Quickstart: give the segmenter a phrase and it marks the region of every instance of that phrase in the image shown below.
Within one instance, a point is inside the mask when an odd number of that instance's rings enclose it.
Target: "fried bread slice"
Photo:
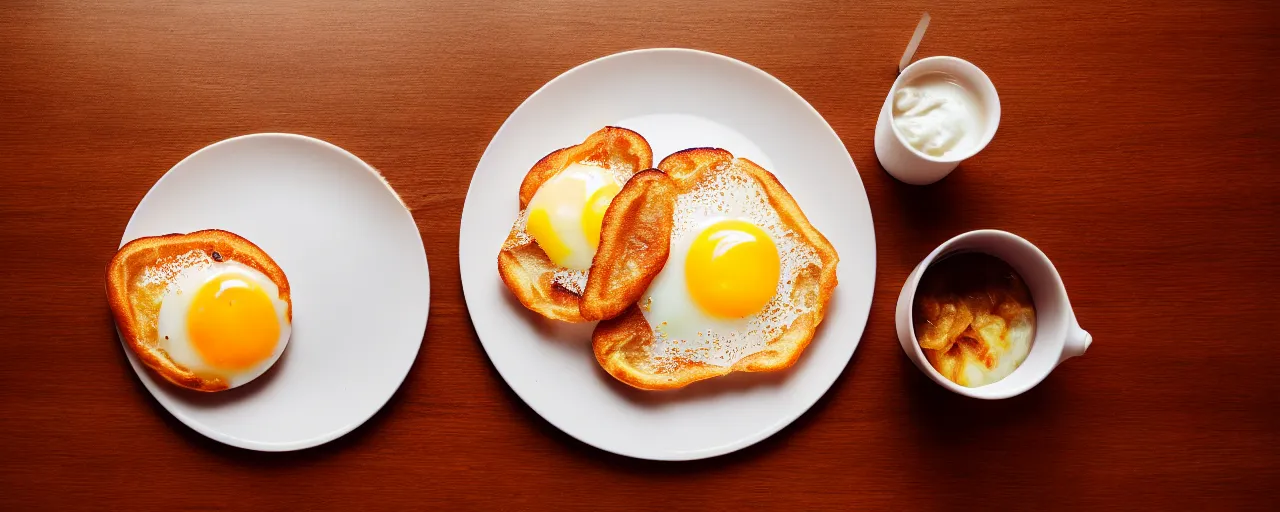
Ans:
[[[590,135],[583,143],[553,152],[534,165],[521,184],[519,198],[522,214],[513,227],[498,256],[498,270],[503,282],[526,308],[550,319],[572,322],[595,320],[614,316],[636,301],[667,259],[670,227],[663,233],[661,224],[648,221],[655,218],[669,217],[674,198],[672,182],[661,171],[647,170],[652,164],[652,152],[646,140],[634,131],[615,127],[606,127]],[[537,190],[545,182],[574,163],[594,164],[633,173],[607,209],[603,219],[599,246],[585,280],[578,289],[571,289],[555,279],[556,274],[567,270],[555,264],[524,230],[524,213]],[[653,228],[641,230],[629,229],[638,222]]]
[[[192,251],[200,251],[216,262],[234,261],[259,271],[273,281],[279,290],[279,298],[287,304],[286,319],[292,320],[292,307],[289,284],[283,271],[267,254],[249,240],[227,231],[212,229],[188,233],[139,238],[124,245],[108,263],[106,285],[109,306],[124,342],[145,365],[170,382],[189,389],[208,392],[228,389],[229,383],[222,377],[199,375],[172,360],[166,352],[158,346],[158,317],[168,281],[154,276],[172,275],[180,267],[184,258]]]
[[[677,193],[674,181],[664,173],[654,168],[640,172],[631,178],[607,210],[602,225],[600,245],[594,257],[580,306],[580,312],[585,320],[592,321],[613,318],[638,300],[664,266],[669,256],[672,226],[669,220],[673,217]]]
[[[709,148],[696,148],[678,152],[663,159],[659,166],[673,181],[678,194],[688,193],[706,175],[732,168],[742,172],[759,184],[783,223],[817,254],[819,263],[802,268],[795,274],[791,297],[791,303],[812,305],[809,309],[795,318],[783,332],[757,352],[747,355],[729,366],[719,366],[687,359],[659,362],[652,350],[655,340],[654,332],[638,305],[630,304],[618,317],[600,322],[593,333],[593,350],[597,360],[606,371],[617,379],[634,387],[649,390],[676,389],[700,380],[725,375],[734,371],[761,372],[782,370],[794,364],[811,341],[837,283],[836,270],[838,256],[833,246],[807,219],[795,201],[773,174],[745,158],[735,158],[726,150]]]

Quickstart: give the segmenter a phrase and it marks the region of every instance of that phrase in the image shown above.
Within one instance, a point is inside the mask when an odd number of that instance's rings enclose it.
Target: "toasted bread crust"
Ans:
[[[796,275],[791,298],[793,303],[816,304],[809,311],[801,315],[776,339],[771,341],[760,351],[745,357],[727,368],[693,361],[684,361],[673,371],[656,371],[651,359],[650,347],[654,340],[653,331],[638,307],[633,305],[613,319],[601,322],[593,333],[593,351],[602,368],[619,380],[639,389],[660,390],[680,388],[694,382],[738,371],[761,372],[782,370],[794,364],[811,341],[837,283],[836,270],[838,255],[828,240],[812,226],[794,200],[772,173],[745,158],[735,159],[728,151],[712,148],[696,148],[677,152],[664,159],[658,166],[673,180],[679,193],[689,192],[705,173],[716,172],[728,166],[734,166],[757,181],[784,223],[816,251],[821,264],[805,268]]]
[[[231,232],[213,229],[184,234],[175,234],[139,238],[124,245],[108,263],[106,285],[108,302],[117,326],[126,344],[145,365],[170,382],[189,389],[210,392],[228,389],[229,383],[221,377],[201,376],[176,363],[158,346],[157,319],[166,283],[140,283],[139,278],[147,268],[172,260],[193,250],[203,251],[215,260],[237,262],[261,272],[273,281],[279,290],[279,298],[287,304],[286,319],[292,321],[292,307],[289,284],[283,271],[265,252],[248,240]]]
[[[653,158],[652,151],[646,139],[636,132],[623,128],[607,126],[590,135],[580,144],[554,151],[541,159],[531,168],[522,182],[519,193],[520,209],[525,209],[537,191],[546,181],[574,163],[591,162],[610,163],[616,159],[638,172],[652,167]]]
[[[543,250],[532,240],[521,242],[517,230],[513,228],[498,256],[498,271],[503,282],[526,308],[550,319],[571,322],[587,321],[582,311],[583,297],[553,282],[553,276],[560,268],[548,258]],[[534,165],[521,184],[519,195],[520,210],[524,211],[541,185],[573,163],[590,162],[628,166],[639,173],[652,166],[652,153],[647,141],[637,133],[623,128],[606,127],[589,136],[583,143],[552,152]],[[625,261],[616,261],[607,256],[602,260],[600,252],[619,257],[636,257],[635,252],[619,250],[634,236],[629,230],[622,229],[620,222],[639,214],[631,206],[615,208],[619,203],[618,197],[624,198],[624,205],[647,205],[637,194],[643,195],[652,188],[650,177],[633,184],[631,180],[627,182],[608,210],[602,227],[600,248],[613,248],[599,252],[593,260],[592,273],[597,265],[615,269],[628,265]],[[611,296],[594,293],[589,309],[594,318],[610,311],[621,311],[627,304],[626,296]],[[583,295],[591,288],[589,279]],[[653,265],[641,262],[646,268]],[[665,262],[666,254],[660,260]]]
[[[591,321],[612,318],[637,301],[662,269],[669,256],[671,230],[676,198],[675,183],[664,173],[653,168],[634,175],[610,205],[603,220],[601,242],[594,258],[579,310],[585,320]]]

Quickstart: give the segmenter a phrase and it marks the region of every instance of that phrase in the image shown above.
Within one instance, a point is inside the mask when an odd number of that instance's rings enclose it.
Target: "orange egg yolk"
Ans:
[[[608,208],[622,188],[615,183],[610,182],[603,185],[592,194],[585,206],[581,222],[583,231],[592,250],[598,249],[601,236],[603,219]]]
[[[564,266],[571,253],[569,246],[563,242],[556,232],[550,212],[545,209],[539,208],[530,210],[526,230],[553,263]]]
[[[220,368],[238,370],[248,369],[268,359],[274,352],[279,341],[280,327],[275,307],[265,290],[248,277],[233,273],[226,273],[218,276],[205,283],[194,296],[187,317],[187,329],[193,347],[208,364]]]
[[[694,301],[708,314],[723,318],[741,318],[760,311],[775,295],[780,276],[780,257],[775,243],[759,226],[743,220],[723,220],[708,226],[693,241],[687,254],[685,265],[686,285]]]

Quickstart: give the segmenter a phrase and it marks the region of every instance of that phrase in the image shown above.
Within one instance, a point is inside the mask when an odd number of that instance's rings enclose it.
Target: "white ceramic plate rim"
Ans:
[[[870,285],[860,292],[866,306],[851,349],[841,364],[841,370],[817,392],[803,399],[805,404],[771,425],[737,441],[696,451],[655,453],[635,450],[628,447],[606,446],[580,436],[574,429],[568,428],[560,418],[548,414],[519,387],[511,385],[510,376],[494,359],[491,347],[484,342],[479,329],[475,329],[482,346],[494,367],[521,400],[556,428],[582,442],[605,451],[636,458],[656,460],[694,460],[713,457],[733,452],[755,444],[771,436],[789,425],[806,412],[827,392],[847,366],[858,346],[864,332],[874,292],[874,279],[876,264],[875,252],[872,248],[867,261],[872,277]],[[589,66],[613,59],[624,58],[635,54],[671,52],[689,54],[715,59],[746,70],[776,84],[806,107],[808,113],[825,128],[825,133],[844,149],[844,143],[817,110],[786,84],[764,71],[744,62],[720,54],[685,48],[649,48],[621,52],[594,59],[569,69],[548,82],[523,101],[507,118],[494,135],[477,165],[478,170],[494,149],[493,142],[500,139],[510,128],[511,121],[521,109],[561,81]],[[462,278],[463,292],[474,327],[478,322],[469,305],[475,302],[464,272]],[[874,247],[874,224],[868,201],[864,201],[865,212],[869,222],[871,240]],[[846,148],[842,156],[856,173],[856,166]],[[459,234],[460,249],[466,242],[466,231],[464,225]],[[474,172],[468,190],[468,199],[475,184],[478,174]],[[856,181],[859,191],[865,198],[865,187],[860,178]],[[459,249],[460,270],[467,266]],[[466,221],[465,207],[460,223]],[[655,155],[655,161],[663,155]]]
[[[144,379],[140,374],[151,371],[142,365],[133,352],[124,342],[117,331],[121,346],[138,378],[156,400],[172,415],[189,428],[209,438],[228,445],[251,450],[273,452],[295,451],[325,444],[350,432],[362,425],[383,408],[399,388],[413,366],[412,361],[397,379],[397,384],[368,415],[324,434],[291,442],[277,443],[267,443],[250,440],[230,435],[209,427],[184,413],[181,408],[169,403],[169,399],[159,392],[156,386],[165,385],[152,379]],[[158,179],[139,202],[123,232],[128,233],[133,226],[138,211],[167,178],[185,163],[201,154],[219,147],[248,139],[261,138],[278,138],[291,139],[317,145],[349,159],[378,179],[401,205],[410,223],[416,224],[409,209],[400,196],[377,170],[353,154],[338,146],[323,140],[299,134],[272,132],[262,132],[231,137],[208,145],[183,158]],[[424,314],[418,343],[413,350],[415,362],[425,333],[430,306],[429,264],[419,230],[417,240],[423,252],[423,262],[427,267],[426,310]],[[122,237],[120,248],[133,239]]]

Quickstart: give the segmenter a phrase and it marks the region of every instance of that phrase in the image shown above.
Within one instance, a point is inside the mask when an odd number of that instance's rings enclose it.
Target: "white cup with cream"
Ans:
[[[958,394],[983,399],[1003,399],[1023,393],[1039,383],[1062,362],[1072,357],[1083,355],[1093,341],[1091,335],[1080,327],[1068,299],[1060,275],[1045,254],[1025,239],[1004,231],[994,230],[979,230],[961,234],[942,244],[922,260],[907,278],[899,296],[896,309],[896,328],[901,347],[912,362],[936,383]],[[936,368],[920,345],[917,329],[922,319],[915,317],[921,312],[915,307],[921,282],[930,268],[945,259],[963,253],[980,253],[998,258],[1012,268],[1024,283],[1034,304],[1034,329],[1029,350],[1018,355],[1022,358],[1011,372],[995,381],[972,387],[954,382]]]
[[[906,67],[899,75],[890,90],[878,119],[875,134],[875,149],[878,160],[888,173],[906,184],[925,185],[939,181],[957,167],[959,163],[982,150],[992,140],[1002,114],[999,99],[992,81],[978,67],[962,59],[945,56],[937,56],[919,60]]]

